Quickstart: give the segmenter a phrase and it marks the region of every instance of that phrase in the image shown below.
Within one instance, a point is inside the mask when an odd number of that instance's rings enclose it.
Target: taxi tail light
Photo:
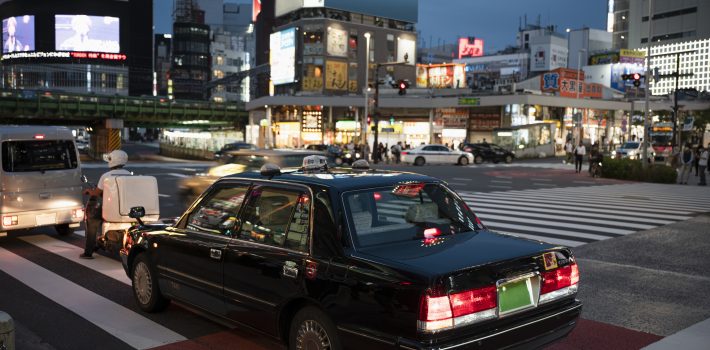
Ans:
[[[539,303],[547,302],[556,299],[571,295],[577,292],[579,277],[579,272],[577,263],[572,263],[572,264],[549,271],[541,273],[542,280],[541,284],[540,299]]]
[[[12,215],[8,216],[3,216],[2,219],[3,226],[13,226],[18,225],[18,216],[16,215]]]
[[[409,153],[410,152],[403,151],[402,153],[401,151],[401,155],[408,155]]]
[[[434,332],[466,325],[488,319],[497,317],[496,313],[497,301],[497,290],[495,286],[488,286],[486,287],[455,293],[445,296],[434,297],[428,294],[422,297],[421,302],[419,322],[419,330],[425,332]]]

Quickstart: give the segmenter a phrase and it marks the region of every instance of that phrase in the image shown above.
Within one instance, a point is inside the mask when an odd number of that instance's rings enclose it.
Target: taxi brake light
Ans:
[[[495,286],[490,286],[482,288],[476,289],[450,295],[452,307],[454,317],[466,315],[494,308],[497,306],[497,290]]]
[[[380,200],[382,196],[380,193],[376,192],[373,195],[374,200]]]
[[[36,134],[35,133],[34,138],[38,140],[42,140],[46,137],[45,136],[44,134]]]
[[[439,229],[435,228],[428,228],[430,229],[425,229],[423,233],[425,238],[434,238],[440,235],[440,233]]]
[[[542,273],[542,277],[541,294],[553,292],[557,290],[575,285],[579,282],[579,273],[577,264],[575,263],[562,267]]]

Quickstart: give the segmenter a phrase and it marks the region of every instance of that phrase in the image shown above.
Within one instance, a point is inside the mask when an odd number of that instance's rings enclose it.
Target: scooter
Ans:
[[[146,214],[146,207],[150,212],[147,219],[153,221],[159,221],[157,182],[153,176],[139,176],[125,175],[122,180],[130,179],[133,183],[130,187],[135,194],[132,198],[127,198],[126,194],[120,195],[120,186],[104,186],[104,195],[102,199],[100,195],[101,191],[83,175],[81,180],[90,187],[85,189],[83,193],[88,196],[85,209],[85,225],[87,230],[96,229],[96,243],[95,250],[101,249],[109,253],[117,253],[124,246],[127,233],[132,229],[138,226],[144,226],[143,218]],[[121,198],[125,201],[126,208],[119,208]],[[142,214],[137,218],[135,212],[139,207]],[[147,182],[147,186],[141,186],[141,182],[145,185]],[[109,192],[109,197],[105,194]]]

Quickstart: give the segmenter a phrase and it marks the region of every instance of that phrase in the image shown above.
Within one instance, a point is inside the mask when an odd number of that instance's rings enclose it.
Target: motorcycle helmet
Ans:
[[[125,165],[128,161],[128,157],[127,153],[121,150],[115,150],[111,152],[105,157],[105,159],[108,163],[109,168],[112,168]]]

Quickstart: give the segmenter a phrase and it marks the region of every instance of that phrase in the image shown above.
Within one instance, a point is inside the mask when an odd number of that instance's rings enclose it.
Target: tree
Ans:
[[[705,141],[703,138],[707,129],[708,124],[710,124],[710,108],[699,112],[695,114],[695,118],[693,127],[701,139],[700,142],[701,145],[706,145]]]

